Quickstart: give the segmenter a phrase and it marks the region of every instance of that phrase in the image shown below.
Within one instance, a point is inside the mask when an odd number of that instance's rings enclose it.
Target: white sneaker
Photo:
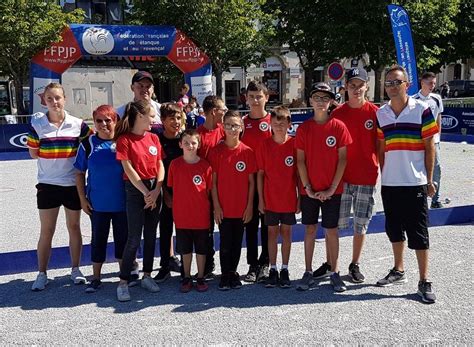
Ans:
[[[144,276],[141,281],[141,287],[149,291],[150,292],[155,293],[160,291],[160,289],[159,287],[153,279],[149,276]]]
[[[31,290],[34,291],[40,291],[44,290],[46,285],[47,285],[48,281],[46,273],[42,272],[39,272],[36,279],[33,284]]]
[[[128,287],[127,285],[119,285],[117,288],[117,300],[121,302],[130,301],[131,299]]]
[[[71,271],[71,279],[76,285],[80,284],[84,284],[86,283],[86,279],[78,267],[74,267]]]

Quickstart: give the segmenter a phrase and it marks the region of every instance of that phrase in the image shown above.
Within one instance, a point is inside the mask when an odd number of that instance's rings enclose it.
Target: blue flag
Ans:
[[[391,4],[387,6],[390,18],[397,54],[397,62],[407,70],[410,86],[408,90],[408,95],[415,95],[418,91],[418,84],[416,60],[409,17],[407,11],[401,6]]]

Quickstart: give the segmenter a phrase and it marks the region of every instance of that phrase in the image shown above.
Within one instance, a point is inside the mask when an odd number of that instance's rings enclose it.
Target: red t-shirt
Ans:
[[[128,133],[121,135],[118,139],[116,145],[116,156],[117,160],[130,160],[134,169],[141,179],[149,179],[156,178],[159,170],[158,161],[162,159],[162,150],[158,136],[147,131],[144,135],[139,135]],[[124,172],[124,179],[129,180],[126,174]]]
[[[294,145],[294,138],[290,137],[285,143],[281,144],[276,143],[272,138],[266,139],[259,148],[256,153],[258,169],[264,171],[264,198],[266,210],[278,213],[292,213],[296,212],[297,202],[296,186],[297,182],[296,173],[296,155]]]
[[[351,137],[344,123],[331,117],[325,124],[318,124],[312,118],[304,122],[298,127],[296,134],[295,143],[296,148],[304,151],[305,155],[305,160],[309,181],[314,191],[323,191],[329,189],[332,183],[336,171],[338,160],[338,149],[346,146],[352,142]],[[335,192],[335,194],[342,194],[342,179]],[[306,194],[304,188],[300,187],[300,194]]]
[[[249,175],[256,173],[256,161],[254,153],[249,147],[242,143],[239,144],[237,148],[233,149],[229,148],[225,143],[220,143],[210,151],[209,158],[213,171],[217,176],[217,188],[219,201],[225,218],[242,218],[248,201],[248,195]]]
[[[173,199],[172,206],[173,218],[176,228],[183,229],[208,229],[210,226],[210,208],[209,193],[212,188],[212,171],[209,163],[203,159],[196,163],[192,164],[186,162],[183,157],[179,157],[171,162],[169,169],[167,185],[173,189]]]
[[[331,116],[342,121],[346,126],[351,135],[353,142],[347,146],[347,164],[344,175],[343,180],[348,183],[358,185],[375,185],[377,180],[378,172],[378,162],[376,152],[376,141],[377,137],[376,120],[376,116],[377,106],[369,102],[367,102],[360,108],[353,108],[349,107],[348,103],[345,103],[332,112]]]
[[[207,160],[209,155],[210,150],[217,145],[220,141],[224,139],[225,133],[222,124],[218,124],[216,128],[212,130],[208,130],[204,125],[198,126],[197,131],[201,137],[201,145],[198,151],[198,156]]]
[[[244,127],[243,133],[241,141],[249,147],[256,151],[257,149],[264,140],[272,136],[271,132],[270,121],[271,116],[268,113],[265,117],[258,119],[254,119],[250,118],[250,115],[246,115],[243,119]]]

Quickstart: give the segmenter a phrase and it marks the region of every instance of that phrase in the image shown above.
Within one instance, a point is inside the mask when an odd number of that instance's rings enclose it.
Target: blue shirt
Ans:
[[[118,212],[125,211],[125,193],[123,177],[123,168],[120,161],[116,160],[115,145],[111,140],[105,140],[101,139],[94,134],[82,141],[79,147],[74,165],[75,168],[82,172],[87,172],[86,195],[94,210],[100,212]],[[90,153],[86,153],[86,147],[90,148]],[[87,141],[89,145],[83,143]]]

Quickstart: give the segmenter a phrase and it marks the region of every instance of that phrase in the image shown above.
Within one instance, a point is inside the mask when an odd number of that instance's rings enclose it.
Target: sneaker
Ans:
[[[257,274],[258,268],[255,266],[250,266],[248,272],[244,278],[244,281],[247,282],[253,283],[256,282],[257,278]]]
[[[261,266],[260,265],[257,277],[257,283],[267,282],[266,281],[269,276],[269,265],[267,264],[265,264]]]
[[[352,282],[357,283],[361,283],[365,281],[365,277],[360,271],[359,264],[355,263],[351,263],[349,266],[349,275],[351,279]]]
[[[431,209],[435,209],[442,208],[444,207],[442,203],[438,201],[432,201],[430,207]]]
[[[339,272],[334,272],[330,277],[330,281],[334,289],[334,291],[339,292],[343,292],[347,289],[345,284],[342,280],[339,274]]]
[[[131,299],[129,292],[128,286],[124,285],[119,285],[117,288],[117,300],[121,302],[130,301]]]
[[[400,284],[407,283],[408,281],[407,277],[405,272],[401,272],[393,268],[386,277],[377,281],[377,285],[380,286],[384,287],[389,286],[396,284]]]
[[[170,274],[170,270],[167,268],[165,268],[161,267],[157,275],[153,278],[156,283],[162,283],[166,281],[171,276]]]
[[[265,287],[268,288],[272,288],[276,287],[279,281],[279,275],[277,270],[272,268],[269,272],[269,275],[265,283]]]
[[[160,291],[160,288],[150,276],[144,276],[141,281],[141,287],[149,291],[150,292],[155,293]]]
[[[99,280],[101,279],[93,279],[87,286],[85,290],[86,293],[92,293],[96,292],[101,285],[103,283]]]
[[[72,268],[70,277],[74,284],[76,285],[80,284],[84,284],[86,283],[86,279],[78,267],[73,267],[75,268]]]
[[[171,256],[169,262],[169,270],[174,272],[181,273],[181,269],[182,265],[181,261],[175,256]]]
[[[305,291],[309,289],[314,283],[314,279],[311,273],[312,272],[305,272],[296,289],[300,291]]]
[[[180,288],[180,292],[185,293],[187,293],[191,291],[193,287],[192,279],[188,277],[185,277],[181,282]]]
[[[230,290],[230,280],[228,275],[226,274],[222,274],[218,288],[219,290],[224,291]]]
[[[239,273],[235,272],[231,274],[230,283],[230,287],[233,289],[240,289],[242,286],[242,284],[240,280],[240,276]]]
[[[42,272],[39,272],[36,279],[33,284],[31,290],[34,291],[43,291],[48,283],[48,281],[46,273]]]
[[[216,277],[214,273],[212,271],[210,272],[205,272],[202,278],[206,281],[210,281],[215,280]],[[193,276],[197,281],[198,275],[198,273],[197,273]]]
[[[281,288],[290,288],[291,286],[291,282],[289,278],[289,273],[288,269],[281,269],[280,271],[279,280],[279,284]]]
[[[436,297],[432,288],[432,283],[425,280],[421,281],[419,281],[418,286],[418,290],[417,294],[421,297],[423,302],[428,303],[435,303],[436,299]]]
[[[313,278],[316,279],[320,279],[330,277],[331,273],[331,269],[330,265],[326,262],[313,272]]]
[[[209,287],[204,278],[197,278],[196,289],[199,292],[203,292],[207,291]]]
[[[139,266],[137,262],[136,264],[135,262],[134,267],[130,273],[130,276],[128,282],[128,286],[131,287],[138,285],[139,277]]]

